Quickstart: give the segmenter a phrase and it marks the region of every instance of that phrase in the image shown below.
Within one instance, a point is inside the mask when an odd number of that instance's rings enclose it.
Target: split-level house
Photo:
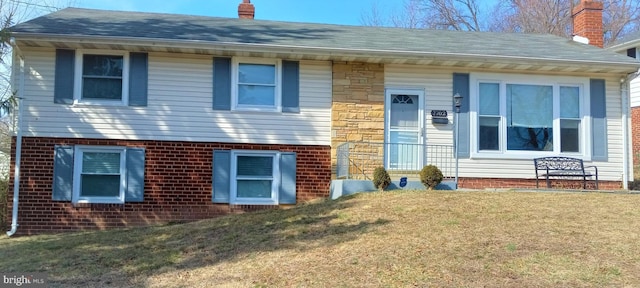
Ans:
[[[533,157],[572,156],[599,168],[600,189],[621,189],[630,177],[626,97],[621,80],[639,69],[639,62],[624,55],[561,37],[546,35],[420,30],[252,20],[255,7],[246,0],[239,6],[240,19],[68,8],[13,26],[14,84],[21,103],[17,115],[19,131],[14,139],[11,178],[16,183],[8,204],[14,232],[23,233],[117,227],[194,220],[235,212],[282,206],[330,196],[330,187],[343,193],[350,181],[368,181],[375,166],[387,167],[396,183],[404,175],[414,182],[416,172],[429,163],[439,166],[452,188],[535,188]],[[577,24],[601,15],[601,10],[589,9],[587,0],[575,8]],[[577,31],[584,37],[603,37]],[[458,113],[454,97],[460,100]]]

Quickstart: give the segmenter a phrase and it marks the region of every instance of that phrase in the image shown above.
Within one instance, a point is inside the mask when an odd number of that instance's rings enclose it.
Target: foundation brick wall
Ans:
[[[631,125],[632,133],[631,131],[632,143],[632,154],[633,158],[634,174],[638,173],[638,165],[640,165],[640,107],[631,107],[631,119],[632,123]]]
[[[332,127],[331,158],[332,168],[336,163],[336,147],[340,144],[346,142],[361,142],[361,141],[382,143],[384,139],[384,64],[353,62],[345,62],[335,61],[333,65],[333,80]]]
[[[19,204],[18,235],[76,230],[101,229],[200,220],[230,213],[276,208],[275,206],[212,204],[212,194],[212,158],[214,149],[277,150],[297,153],[297,173],[296,177],[297,203],[317,198],[328,197],[331,177],[330,146],[268,145],[252,144],[204,143],[160,141],[141,141],[23,137]],[[93,145],[139,147],[144,147],[146,151],[144,202],[117,204],[79,204],[74,207],[71,202],[52,201],[52,191],[54,156],[54,145]],[[8,194],[7,221],[10,225],[13,192],[11,188]],[[10,183],[13,183],[15,159],[12,159]],[[12,144],[12,155],[15,155],[15,137]]]
[[[536,189],[536,183],[535,179],[517,179],[495,178],[459,178],[459,188],[464,189],[475,189],[498,188],[512,188],[525,189],[529,188]],[[577,189],[579,190],[583,189],[583,184],[581,180],[551,180],[551,189]],[[622,189],[622,183],[614,181],[599,181],[599,190],[618,190]],[[595,189],[595,181],[587,181],[587,189]],[[546,189],[546,184],[545,180],[540,180],[539,185],[540,189]]]

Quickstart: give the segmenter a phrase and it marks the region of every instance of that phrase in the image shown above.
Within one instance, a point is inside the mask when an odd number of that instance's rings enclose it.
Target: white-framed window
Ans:
[[[75,69],[74,103],[104,105],[128,105],[129,75],[129,53],[125,51],[95,50],[76,50]]]
[[[249,58],[243,58],[235,57],[232,61],[232,110],[260,111],[277,112],[281,112],[281,60],[275,59]]]
[[[236,204],[278,205],[278,197],[279,177],[280,173],[279,168],[279,152],[261,151],[233,151],[231,155],[231,184],[230,203]]]
[[[125,156],[125,147],[80,146],[80,145],[75,147],[74,157],[73,188],[72,203],[113,203],[117,204],[124,203],[126,182],[125,171],[126,167]]]
[[[493,74],[471,74],[471,145],[472,157],[481,158],[485,157],[498,158],[530,159],[534,157],[557,155],[575,156],[590,161],[591,147],[587,131],[590,131],[589,98],[588,91],[589,79],[577,77],[553,77]]]

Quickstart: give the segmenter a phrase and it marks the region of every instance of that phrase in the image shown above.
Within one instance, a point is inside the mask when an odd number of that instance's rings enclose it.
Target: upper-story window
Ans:
[[[233,67],[233,85],[232,83],[233,108],[235,110],[272,111],[277,112],[281,111],[281,87],[280,82],[281,66],[281,62],[278,60],[243,58],[234,58]]]
[[[555,78],[506,76],[483,75],[474,77],[472,91],[472,114],[476,115],[472,120],[472,153],[477,157],[486,157],[528,158],[535,156],[569,154],[589,159],[591,143],[589,137],[590,126],[589,103],[585,89],[589,85],[586,79],[573,78],[559,79]]]
[[[81,50],[76,53],[76,59],[74,97],[75,103],[118,105],[126,105],[128,100],[128,72],[129,60],[128,53],[124,52]]]

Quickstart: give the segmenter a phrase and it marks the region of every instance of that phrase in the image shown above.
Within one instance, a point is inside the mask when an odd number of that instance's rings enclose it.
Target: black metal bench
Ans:
[[[588,179],[595,177],[595,187],[598,191],[598,171],[596,166],[584,166],[582,159],[567,157],[544,157],[540,158],[535,158],[534,163],[536,175],[536,188],[539,188],[539,179],[546,179],[547,188],[551,188],[550,179],[582,178],[583,183],[583,189],[586,189],[587,178]],[[584,169],[592,170],[591,172]]]

